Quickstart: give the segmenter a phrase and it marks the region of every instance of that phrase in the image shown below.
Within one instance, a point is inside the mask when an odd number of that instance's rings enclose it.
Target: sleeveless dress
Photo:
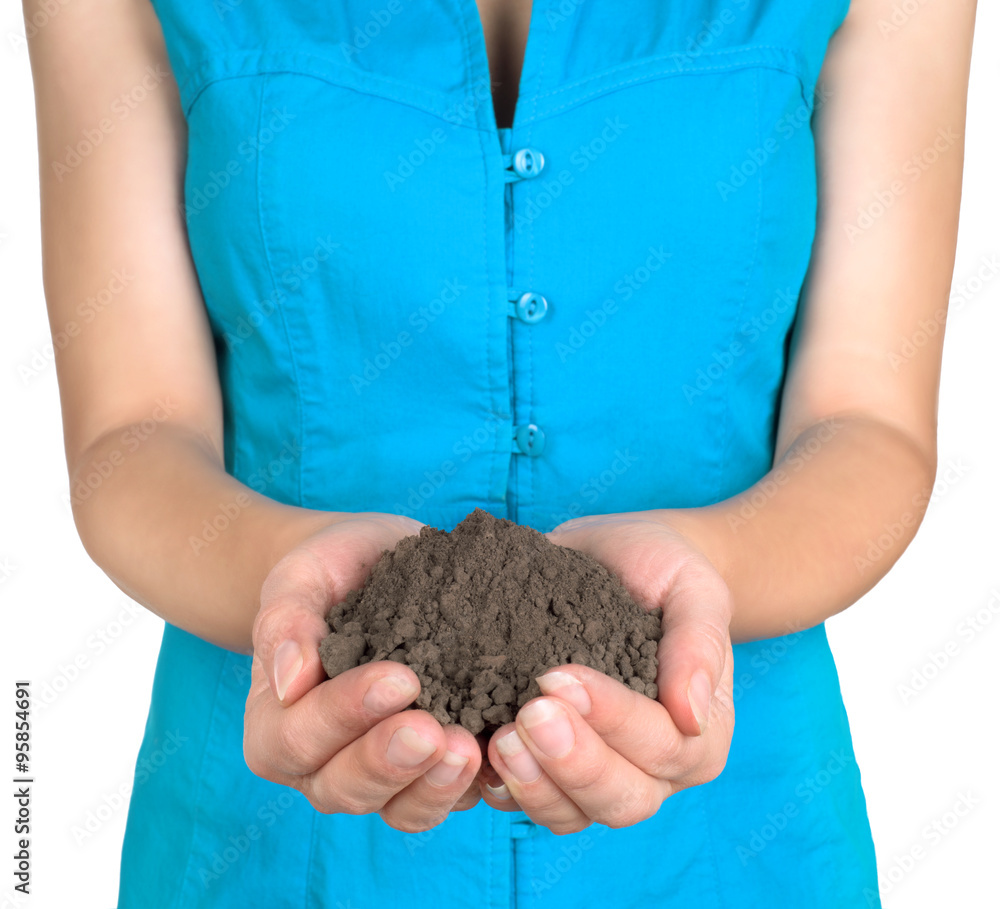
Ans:
[[[316,509],[402,513],[447,530],[476,507],[545,532],[574,515],[711,504],[746,489],[770,469],[787,345],[814,239],[817,193],[812,113],[822,100],[813,90],[830,38],[847,13],[848,0],[633,0],[535,0],[513,127],[496,128],[482,28],[475,0],[214,0],[155,0],[190,131],[183,214],[215,338],[225,406],[226,468],[247,485],[277,500]],[[121,852],[120,907],[302,908],[499,907],[867,907],[879,905],[875,859],[863,792],[835,667],[823,627],[735,647],[736,727],[727,766],[717,780],[670,797],[655,816],[635,826],[557,837],[525,816],[479,805],[420,835],[397,832],[376,816],[320,815],[299,792],[256,778],[242,759],[242,730],[250,660],[166,624]]]

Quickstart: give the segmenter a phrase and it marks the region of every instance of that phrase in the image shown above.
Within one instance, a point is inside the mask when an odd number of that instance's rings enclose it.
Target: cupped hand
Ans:
[[[319,658],[318,645],[328,632],[324,615],[352,589],[359,589],[383,550],[392,549],[401,538],[419,532],[420,523],[402,516],[360,512],[330,525],[289,552],[270,572],[262,588],[260,609],[254,624],[252,674],[244,721],[244,758],[251,771],[265,779],[298,789],[322,813],[379,814],[388,825],[410,833],[430,829],[445,819],[451,811],[468,809],[479,801],[478,775],[482,749],[472,734],[458,726],[443,727],[425,710],[404,710],[419,695],[419,680],[410,668],[392,661],[371,662],[328,679]]]
[[[634,599],[647,609],[663,607],[663,636],[658,647],[658,698],[654,700],[595,670],[574,663],[552,668],[538,679],[544,695],[520,708],[514,722],[498,730],[491,739],[487,755],[499,779],[485,786],[490,769],[484,770],[482,793],[488,804],[503,810],[523,810],[536,822],[559,834],[578,832],[594,822],[613,827],[629,826],[653,816],[672,793],[715,779],[726,764],[734,726],[732,691],[733,659],[729,630],[733,603],[727,585],[709,561],[664,520],[645,512],[580,518],[562,524],[548,535],[552,542],[588,553],[617,575]]]

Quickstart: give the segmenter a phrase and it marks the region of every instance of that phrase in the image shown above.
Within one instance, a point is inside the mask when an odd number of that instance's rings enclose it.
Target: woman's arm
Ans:
[[[924,4],[903,24],[893,25],[893,0],[853,0],[845,22],[832,39],[821,78],[823,96],[816,118],[820,189],[820,220],[781,406],[776,457],[772,471],[745,493],[708,508],[665,512],[665,518],[709,557],[726,580],[734,596],[733,641],[771,637],[816,624],[849,606],[886,574],[913,537],[925,511],[936,472],[936,418],[945,313],[954,264],[962,173],[967,88],[976,0]]]
[[[822,78],[825,99],[817,117],[821,216],[783,397],[773,469],[741,496],[704,508],[579,517],[552,530],[552,541],[586,551],[616,572],[640,604],[663,607],[664,633],[658,651],[658,703],[588,668],[567,663],[538,680],[546,697],[527,703],[516,715],[516,735],[504,726],[489,745],[490,760],[514,800],[484,789],[484,799],[495,808],[520,809],[557,832],[579,831],[592,821],[619,827],[651,817],[666,797],[717,777],[725,764],[734,726],[732,643],[776,636],[816,624],[850,605],[885,573],[910,541],[925,510],[936,468],[936,412],[943,328],[956,244],[967,89],[975,0],[927,3],[893,31],[893,0],[852,0],[850,14],[831,42]]]
[[[248,652],[263,579],[285,551],[338,516],[284,506],[256,493],[227,475],[223,467],[221,403],[213,346],[180,210],[186,129],[157,18],[149,2],[70,3],[30,40],[37,111],[44,280],[51,330],[69,343],[55,345],[74,518],[87,551],[124,591],[163,618],[221,646]],[[229,512],[229,528],[208,543],[203,523]],[[127,106],[113,102],[142,85],[145,99]],[[25,19],[37,12],[40,4],[25,0]],[[66,146],[92,149],[86,156],[69,154]]]
[[[164,619],[220,646],[254,654],[244,730],[244,757],[255,774],[300,789],[323,811],[377,812],[399,830],[428,830],[450,813],[477,803],[480,748],[468,731],[444,729],[427,711],[400,711],[420,693],[413,670],[389,661],[373,662],[327,681],[317,651],[328,606],[361,582],[380,552],[420,528],[418,522],[400,516],[317,512],[278,504],[242,485],[224,471],[221,404],[213,345],[181,214],[186,130],[157,19],[148,0],[73,0],[30,40],[39,140],[45,290],[53,333],[64,332],[69,344],[55,346],[74,516],[86,549],[121,589]],[[111,104],[141,84],[146,97],[118,118]],[[229,526],[216,536],[203,530],[222,514]],[[67,156],[83,139],[93,147],[85,157]],[[40,4],[25,0],[26,20]]]

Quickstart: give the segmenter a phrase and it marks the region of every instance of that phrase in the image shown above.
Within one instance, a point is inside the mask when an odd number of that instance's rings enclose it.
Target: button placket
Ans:
[[[536,288],[516,283],[514,217],[515,187],[520,181],[537,178],[547,165],[544,152],[532,146],[517,147],[513,143],[513,131],[509,128],[501,131],[501,150],[504,164],[508,277],[508,337],[510,365],[511,410],[514,420],[511,442],[512,461],[509,487],[508,506],[511,518],[516,522],[522,484],[531,484],[531,473],[528,463],[516,456],[533,459],[542,455],[546,441],[545,433],[532,419],[530,372],[523,387],[519,387],[520,372],[532,368],[525,361],[525,354],[530,348],[530,336],[523,334],[550,315],[550,300]]]

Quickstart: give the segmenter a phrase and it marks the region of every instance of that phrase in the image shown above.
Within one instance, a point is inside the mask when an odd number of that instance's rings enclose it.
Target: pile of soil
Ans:
[[[427,710],[443,724],[458,723],[474,734],[488,733],[513,720],[516,710],[541,692],[534,678],[552,667],[572,663],[592,667],[651,697],[656,698],[657,645],[661,635],[661,609],[646,611],[631,598],[618,579],[594,559],[576,550],[555,545],[538,531],[476,509],[449,533],[426,525],[382,554],[361,591],[351,591],[326,616],[331,632],[321,643],[320,656],[329,677],[368,662],[388,659],[409,665],[420,679],[421,692],[413,706]]]

